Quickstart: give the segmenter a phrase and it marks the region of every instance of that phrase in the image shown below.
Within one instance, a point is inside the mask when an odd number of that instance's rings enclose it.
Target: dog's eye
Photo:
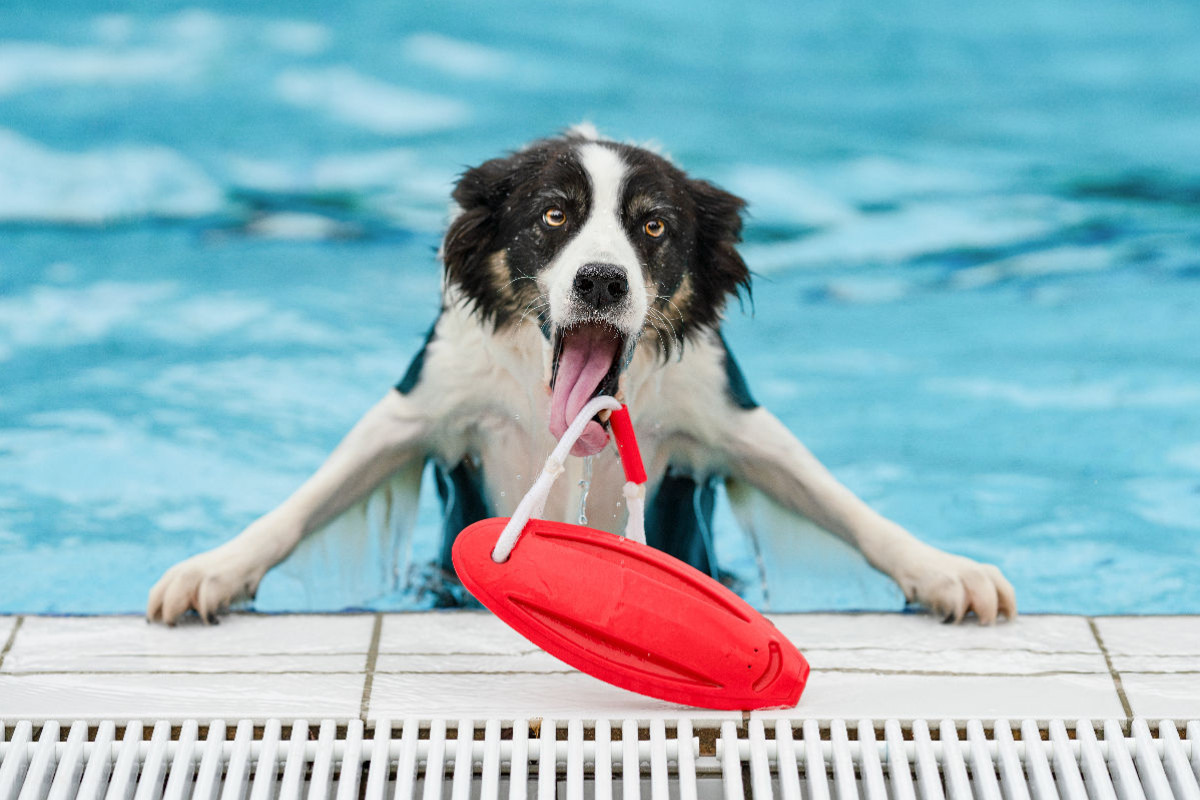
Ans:
[[[645,223],[644,230],[647,235],[653,238],[660,238],[665,232],[665,225],[660,219],[653,219]]]
[[[551,207],[546,210],[543,215],[543,220],[548,226],[555,227],[561,227],[566,221],[566,215],[562,210],[555,207]]]

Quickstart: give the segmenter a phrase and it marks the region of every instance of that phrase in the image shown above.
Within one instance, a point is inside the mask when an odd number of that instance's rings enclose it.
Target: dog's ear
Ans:
[[[737,250],[737,244],[741,241],[742,217],[746,204],[744,200],[705,181],[693,179],[688,181],[688,189],[696,208],[697,249],[693,271],[693,286],[708,295],[705,299],[713,304],[714,309],[722,306],[726,295],[739,295],[743,290],[750,293],[750,271]]]
[[[460,210],[449,226],[442,247],[442,258],[447,280],[460,286],[468,298],[476,299],[487,296],[492,279],[486,263],[495,250],[495,243],[498,233],[498,212],[513,190],[515,156],[491,160],[468,170],[462,175],[452,194]]]
[[[498,208],[512,191],[515,177],[517,173],[517,155],[492,159],[463,173],[451,195],[460,208],[467,212],[483,207],[494,210]]]

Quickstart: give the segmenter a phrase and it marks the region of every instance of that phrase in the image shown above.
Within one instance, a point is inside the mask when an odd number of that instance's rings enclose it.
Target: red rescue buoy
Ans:
[[[647,545],[588,527],[541,520],[530,520],[506,562],[496,563],[490,553],[509,518],[492,518],[472,524],[457,537],[452,552],[454,566],[465,587],[484,605],[524,637],[571,666],[613,685],[666,701],[713,709],[745,710],[796,705],[806,682],[810,667],[795,647],[773,624],[726,587],[687,564]]]
[[[646,479],[627,409],[608,396],[590,400],[569,427],[534,484],[510,518],[491,518],[473,524],[459,534],[452,549],[453,565],[464,586],[485,606],[527,639],[573,667],[616,686],[670,702],[721,710],[745,710],[796,705],[806,683],[810,666],[795,647],[774,625],[728,588],[684,562],[644,544],[642,487]],[[572,445],[598,410],[612,410],[612,429],[628,480],[625,486],[629,515],[625,538],[588,527],[536,519]]]

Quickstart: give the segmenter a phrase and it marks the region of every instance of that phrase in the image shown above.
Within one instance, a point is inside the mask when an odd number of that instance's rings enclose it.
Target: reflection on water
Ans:
[[[678,2],[568,7],[346,3],[323,15],[278,2],[177,7],[129,2],[126,12],[97,14],[90,3],[16,3],[0,7],[0,571],[0,611],[137,611],[161,569],[183,556],[218,543],[285,496],[400,373],[437,307],[434,253],[454,175],[468,165],[585,118],[616,137],[655,141],[682,164],[752,201],[744,253],[758,275],[753,313],[732,312],[728,333],[756,392],[858,493],[935,544],[1001,565],[1029,611],[1199,611],[1200,498],[1200,136],[1200,10],[1186,3],[1145,12],[1103,1],[1077,13],[1030,2],[964,10],[949,4],[787,3],[766,14]],[[426,492],[413,544],[419,561],[436,551],[437,504]],[[752,549],[725,523],[717,545],[732,570],[753,572]],[[266,579],[259,607],[294,609],[307,601],[289,582]],[[826,608],[861,608],[864,596],[852,588],[822,600]],[[373,602],[386,608],[422,602],[402,590]]]

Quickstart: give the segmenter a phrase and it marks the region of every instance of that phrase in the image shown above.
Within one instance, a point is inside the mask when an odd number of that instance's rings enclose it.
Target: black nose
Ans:
[[[574,292],[581,301],[597,309],[604,309],[623,300],[629,292],[628,278],[624,269],[612,264],[592,263],[579,268],[574,280]]]

